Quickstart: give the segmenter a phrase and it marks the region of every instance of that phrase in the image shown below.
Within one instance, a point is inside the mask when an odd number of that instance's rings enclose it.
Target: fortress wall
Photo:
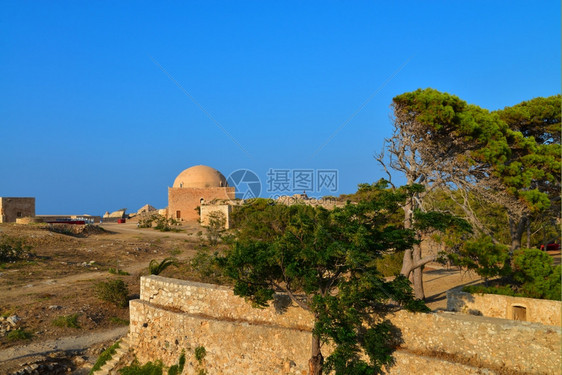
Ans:
[[[131,301],[130,337],[132,346],[141,362],[160,359],[168,366],[177,362],[182,350],[185,350],[189,366],[183,374],[197,373],[203,367],[210,374],[306,374],[310,351],[312,316],[296,307],[289,306],[284,297],[279,297],[275,307],[254,309],[242,299],[234,295],[230,288],[153,276],[141,278],[141,300]],[[561,328],[553,326],[452,313],[414,314],[400,311],[389,318],[400,330],[403,343],[394,354],[396,364],[389,370],[389,374],[450,374],[505,373],[560,374]],[[193,352],[197,346],[204,346],[208,354],[202,364],[195,360]]]
[[[268,325],[273,325],[290,328],[295,328],[307,330],[312,330],[312,315],[300,308],[291,305],[290,299],[286,296],[278,295],[269,308],[256,309],[239,297],[233,294],[232,289],[227,287],[184,280],[172,279],[154,275],[141,278],[140,287],[140,299],[154,305],[174,309],[191,314],[208,316],[212,318],[233,321],[246,321]]]
[[[509,296],[490,294],[473,294],[464,292],[458,289],[452,289],[447,292],[447,309],[451,311],[455,311],[477,315],[507,319],[521,319],[513,308],[524,308],[525,312],[525,321],[557,326],[561,326],[562,322],[562,302],[558,301]]]

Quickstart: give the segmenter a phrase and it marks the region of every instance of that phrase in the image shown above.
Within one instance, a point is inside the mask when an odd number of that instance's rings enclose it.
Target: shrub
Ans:
[[[112,303],[117,306],[123,308],[127,306],[128,302],[128,294],[129,292],[126,283],[120,279],[111,280],[104,282],[100,282],[95,285],[95,290],[97,297],[105,301]]]
[[[504,274],[504,266],[509,256],[507,246],[493,243],[491,237],[482,237],[473,241],[467,241],[458,253],[449,254],[449,259],[456,265],[466,269],[473,270],[484,279],[486,286],[488,283],[488,279]]]
[[[202,279],[200,281],[218,284],[223,284],[229,280],[225,278],[224,271],[219,266],[216,260],[217,252],[211,254],[209,250],[205,248],[199,248],[194,257],[190,260],[189,267]]]
[[[112,345],[106,349],[106,350],[101,353],[96,362],[92,368],[89,373],[91,375],[95,372],[99,370],[104,366],[106,362],[110,360],[115,353],[117,348],[119,348],[120,341],[118,341]]]
[[[177,261],[174,257],[169,257],[164,259],[160,262],[154,259],[150,261],[148,268],[151,275],[158,275],[164,271],[167,268],[172,265],[177,266]]]
[[[172,231],[178,232],[182,230],[180,229],[176,228],[172,228],[178,224],[178,221],[172,218],[167,218],[163,216],[157,216],[155,220],[156,220],[156,224],[155,229],[163,232]]]
[[[161,361],[149,362],[142,366],[135,360],[131,365],[123,368],[118,371],[122,375],[162,375],[163,371],[163,365]]]
[[[178,375],[182,374],[185,364],[186,359],[184,350],[182,350],[178,363],[172,366],[168,369],[168,375]]]
[[[64,316],[60,316],[54,319],[52,323],[56,326],[58,327],[79,328],[80,328],[78,321],[79,314],[75,313],[70,315]]]
[[[109,273],[118,275],[122,275],[126,276],[130,275],[129,273],[123,270],[116,268],[109,268],[108,271]]]
[[[141,228],[151,228],[154,221],[157,219],[158,215],[150,215],[149,217],[143,218],[138,221],[138,227]]]
[[[12,237],[4,234],[0,234],[0,264],[7,262],[30,258],[32,255],[30,251],[32,247],[26,244],[24,239],[20,238]]]
[[[202,362],[206,355],[206,350],[204,346],[199,346],[195,348],[195,356],[196,360],[200,363]]]
[[[538,249],[521,249],[515,252],[513,262],[513,268],[507,267],[502,270],[502,275],[507,277],[504,279],[496,280],[494,286],[469,286],[462,289],[470,293],[486,293],[544,299],[561,300],[561,266],[553,266],[553,261],[550,255]],[[511,280],[512,284],[505,284],[506,280]],[[509,269],[509,273],[504,272]]]
[[[223,212],[218,211],[214,211],[209,214],[209,219],[207,227],[206,225],[207,231],[207,238],[209,245],[213,246],[217,245],[220,240],[222,236],[222,232],[225,230],[226,218]]]
[[[552,257],[545,252],[538,249],[520,249],[515,254],[513,262],[513,279],[522,285],[520,287],[521,293],[532,298],[561,299],[561,273],[560,266],[554,267]]]
[[[29,332],[22,328],[18,328],[9,332],[6,336],[6,338],[10,341],[27,340],[31,339],[33,335]]]

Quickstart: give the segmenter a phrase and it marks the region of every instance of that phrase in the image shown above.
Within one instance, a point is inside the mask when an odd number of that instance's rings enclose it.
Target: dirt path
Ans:
[[[167,232],[161,232],[153,229],[147,228],[137,228],[136,224],[132,223],[116,224],[118,223],[105,223],[100,226],[109,231],[122,234],[129,234],[133,233],[139,235],[145,235],[151,237],[178,238],[185,239],[189,238],[189,234],[195,233],[204,229],[197,224],[186,224],[185,226],[177,227],[183,231],[181,232],[175,232],[171,231]]]
[[[98,331],[82,335],[62,337],[52,340],[31,343],[26,345],[8,348],[0,351],[0,362],[8,360],[12,360],[32,355],[41,354],[48,354],[49,352],[60,351],[83,350],[88,348],[95,344],[107,341],[114,341],[127,334],[129,326],[102,331]]]
[[[433,268],[429,267],[423,272],[424,285],[424,289],[426,297],[426,304],[433,310],[442,310],[446,309],[446,294],[447,290],[460,286],[464,286],[479,283],[482,279],[474,273],[470,273],[451,268],[448,269],[438,265],[434,265]]]

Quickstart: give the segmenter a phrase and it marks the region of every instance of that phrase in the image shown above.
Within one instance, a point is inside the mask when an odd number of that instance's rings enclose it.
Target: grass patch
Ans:
[[[74,314],[64,316],[60,316],[54,319],[52,323],[56,326],[59,327],[76,328],[80,328],[78,321],[79,314],[76,313]]]
[[[98,298],[105,301],[109,302],[119,307],[123,308],[127,307],[128,301],[128,294],[129,292],[126,284],[123,280],[117,279],[115,280],[111,280],[104,282],[100,282],[95,285],[95,292]]]
[[[28,340],[32,338],[33,337],[32,333],[29,332],[22,328],[18,328],[18,329],[10,331],[6,336],[7,340],[10,341]]]
[[[94,372],[99,370],[104,366],[106,362],[110,360],[115,353],[117,349],[118,348],[119,348],[120,341],[118,341],[112,345],[106,349],[106,350],[101,353],[96,362],[92,368],[89,373],[90,375],[94,374]]]
[[[117,275],[123,275],[127,276],[131,274],[123,270],[114,268],[109,268],[108,271],[109,273]]]
[[[123,368],[118,371],[122,375],[162,375],[163,371],[163,365],[161,361],[149,362],[142,366],[135,360],[131,365]]]
[[[176,256],[182,254],[183,252],[183,250],[179,249],[177,247],[173,249],[170,252],[170,253],[172,256]]]
[[[54,297],[55,296],[54,294],[46,293],[41,293],[37,294],[37,299],[41,301],[45,301],[50,299]]]
[[[109,318],[110,323],[117,325],[123,325],[121,326],[129,325],[129,320],[124,319],[117,317],[113,317]]]

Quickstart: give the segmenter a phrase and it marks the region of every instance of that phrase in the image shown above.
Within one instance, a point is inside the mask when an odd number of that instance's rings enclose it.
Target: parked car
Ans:
[[[560,250],[560,244],[556,242],[551,242],[546,245],[546,249],[547,251],[552,250]],[[544,250],[544,245],[541,245],[540,249],[543,250]]]
[[[117,223],[126,223],[126,219],[122,218],[120,219],[119,220],[118,218]]]

